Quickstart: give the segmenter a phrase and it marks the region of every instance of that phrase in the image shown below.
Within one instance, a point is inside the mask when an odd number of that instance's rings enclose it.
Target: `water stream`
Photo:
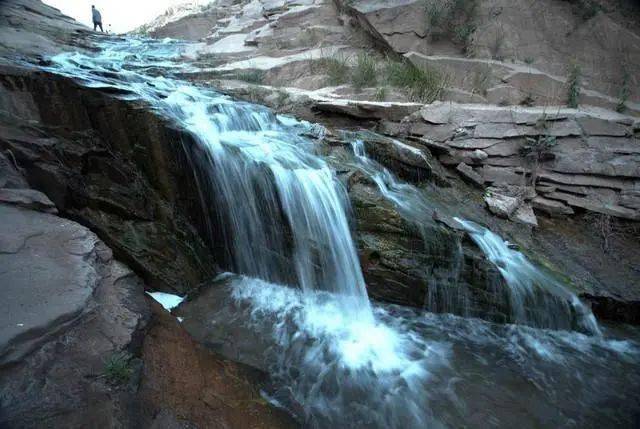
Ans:
[[[348,196],[330,166],[314,153],[313,142],[302,135],[311,125],[276,115],[264,107],[237,101],[214,91],[170,76],[170,70],[185,71],[192,66],[179,60],[184,44],[170,40],[118,39],[102,43],[99,53],[69,53],[56,56],[45,70],[70,77],[88,87],[107,89],[125,99],[140,100],[193,135],[201,152],[190,154],[194,167],[205,172],[198,176],[203,204],[214,204],[229,252],[228,269],[240,276],[227,276],[211,289],[215,299],[208,301],[199,319],[189,307],[201,305],[205,297],[184,305],[185,327],[213,326],[208,343],[220,341],[222,353],[269,371],[275,387],[264,394],[311,427],[395,428],[516,426],[535,427],[630,425],[637,416],[640,377],[634,370],[640,357],[637,344],[605,329],[604,335],[586,335],[573,331],[554,331],[517,325],[496,325],[476,319],[369,303],[350,226]],[[502,239],[478,225],[461,219],[460,223],[500,271],[512,292],[515,321],[531,322],[523,308],[539,304],[543,311],[577,315],[585,332],[599,333],[592,315],[563,286],[544,277],[523,255],[508,248]],[[377,183],[382,194],[396,205],[403,216],[418,222],[428,203],[416,188],[402,183],[370,160],[355,144],[359,167]],[[539,326],[567,327],[559,321],[541,320]],[[547,293],[540,298],[536,293],[542,286]],[[456,271],[456,260],[446,269]]]

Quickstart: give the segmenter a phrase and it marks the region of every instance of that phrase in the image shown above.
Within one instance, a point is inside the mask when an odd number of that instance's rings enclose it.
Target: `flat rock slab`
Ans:
[[[57,213],[57,209],[54,203],[43,193],[32,189],[27,189],[23,188],[19,189],[0,188],[0,202],[16,205],[22,207],[54,214]]]
[[[0,302],[0,362],[11,356],[20,353],[22,348],[45,333],[54,330],[59,325],[74,318],[81,313],[92,293],[98,278],[95,267],[97,237],[86,228],[74,222],[51,215],[4,204],[0,205],[0,290],[3,298]]]

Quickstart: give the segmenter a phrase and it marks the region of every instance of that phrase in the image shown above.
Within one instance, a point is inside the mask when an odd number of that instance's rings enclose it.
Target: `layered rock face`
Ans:
[[[568,109],[488,107],[450,103],[433,103],[399,123],[386,123],[381,126],[383,131],[415,140],[416,144],[429,147],[443,164],[455,167],[462,177],[480,187],[488,187],[490,194],[487,199],[490,210],[502,217],[512,217],[525,223],[536,223],[518,217],[516,212],[522,205],[552,216],[572,215],[576,210],[585,210],[631,220],[640,220],[638,193],[640,186],[640,140],[638,136],[638,122],[621,115],[604,111],[578,112]],[[501,202],[496,201],[495,195],[504,195]]]
[[[85,224],[101,235],[123,260],[143,273],[146,281],[152,288],[184,292],[214,272],[213,258],[193,225],[200,226],[206,239],[206,227],[194,177],[184,149],[192,143],[188,136],[172,128],[155,115],[138,106],[119,101],[105,94],[87,91],[67,80],[40,73],[3,67],[0,79],[2,99],[11,103],[11,116],[4,114],[1,118],[2,134],[0,146],[24,172],[29,183],[49,196],[60,212]],[[192,189],[192,194],[186,193],[182,189]]]
[[[519,104],[525,100],[542,105],[565,104],[568,83],[567,71],[573,63],[580,64],[584,90],[579,102],[613,109],[623,87],[629,89],[629,108],[637,113],[639,96],[637,82],[629,85],[631,75],[637,75],[640,62],[640,39],[634,24],[638,11],[631,5],[594,2],[582,6],[565,1],[472,1],[460,2],[455,6],[443,1],[376,1],[360,0],[352,2],[338,2],[346,11],[357,19],[363,29],[389,50],[403,55],[417,65],[434,67],[449,74],[451,86],[465,91],[468,101],[511,104]]]
[[[632,22],[638,10],[632,5],[603,3],[592,16],[583,15],[571,2],[550,1],[532,3],[456,2],[477,7],[459,11],[458,15],[445,16],[449,2],[383,1],[316,2],[215,2],[193,15],[181,15],[174,25],[158,22],[149,33],[191,38],[178,27],[200,22],[204,16],[217,19],[207,35],[188,53],[202,69],[184,76],[233,94],[312,121],[321,121],[332,129],[343,127],[374,128],[412,149],[402,149],[380,137],[367,140],[367,153],[403,179],[423,188],[435,186],[444,190],[445,212],[461,211],[522,243],[533,257],[556,270],[566,269],[576,291],[599,305],[598,316],[635,320],[634,311],[621,310],[638,304],[638,283],[634,273],[634,226],[639,214],[635,203],[637,190],[637,94],[631,89],[635,78],[627,79],[628,70],[637,66],[637,36]],[[384,271],[407,295],[403,298],[384,285],[382,274],[374,276],[367,258],[383,254],[376,245],[402,256],[395,258],[416,267],[434,265],[417,261],[415,248],[429,248],[407,224],[394,230],[403,232],[392,240],[359,241],[364,271],[373,287],[371,293],[381,299],[423,306],[429,294],[427,269],[415,278],[404,277],[410,268],[389,262],[398,269]],[[391,85],[385,56],[394,61],[405,59],[418,68],[441,75],[439,98],[447,102],[428,105],[411,97],[411,91]],[[375,185],[360,183],[351,194],[359,225],[372,225],[381,200],[359,207],[361,195],[376,195]],[[564,109],[571,86],[570,66],[578,63],[577,109]],[[361,84],[355,82],[367,69],[367,63],[378,77]],[[463,265],[476,267],[478,280],[486,277],[482,263],[468,262]],[[427,6],[442,7],[443,16],[431,23],[430,13],[439,11]],[[613,59],[605,64],[592,61],[593,55]],[[617,243],[603,252],[606,235]],[[588,254],[598,254],[602,264],[594,264]],[[474,244],[467,243],[464,254],[472,255]],[[338,171],[350,169],[344,163],[335,165]],[[483,279],[479,290],[491,290]],[[447,238],[435,233],[433,242]],[[606,270],[606,265],[618,266],[618,270]]]

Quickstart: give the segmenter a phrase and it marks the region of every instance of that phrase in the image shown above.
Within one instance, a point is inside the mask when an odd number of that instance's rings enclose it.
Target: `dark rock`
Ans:
[[[481,188],[484,187],[484,181],[480,175],[474,171],[472,167],[464,163],[460,163],[455,169],[461,174],[464,179],[477,186]]]
[[[0,85],[8,96],[19,95],[14,100],[23,100],[23,118],[10,118],[0,115],[0,152],[12,154],[31,186],[49,197],[62,214],[76,219],[96,232],[114,251],[118,257],[140,273],[151,287],[168,291],[186,291],[212,274],[215,269],[212,253],[216,242],[215,231],[209,219],[215,219],[215,215],[204,210],[198,190],[197,168],[190,163],[197,145],[189,135],[176,130],[164,120],[132,103],[118,100],[98,91],[83,88],[69,80],[55,76],[23,73],[18,70],[6,69],[0,76]],[[22,204],[43,206],[42,201]],[[209,241],[212,250],[207,249],[204,239]],[[30,119],[40,120],[35,127]]]
[[[85,427],[89,424],[99,427],[136,427],[137,416],[135,392],[136,368],[132,359],[130,384],[112,385],[103,374],[107,360],[115,354],[125,352],[136,356],[150,315],[143,296],[143,284],[129,269],[112,258],[110,250],[89,231],[76,223],[51,215],[0,204],[2,212],[2,277],[3,296],[1,360],[14,362],[11,366],[0,366],[0,396],[1,400],[0,427]]]

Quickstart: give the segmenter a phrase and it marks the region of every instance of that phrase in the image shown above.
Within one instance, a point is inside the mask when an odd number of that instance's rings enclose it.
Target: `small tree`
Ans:
[[[574,108],[578,108],[581,89],[580,87],[581,83],[581,69],[579,64],[575,61],[571,61],[569,66],[569,70],[567,82],[568,86],[567,99],[567,103],[568,107]]]
[[[520,150],[520,155],[524,157],[531,164],[531,185],[535,186],[537,179],[538,170],[540,162],[553,157],[552,149],[557,143],[556,137],[545,135],[540,135],[535,138],[527,137],[527,143]]]

